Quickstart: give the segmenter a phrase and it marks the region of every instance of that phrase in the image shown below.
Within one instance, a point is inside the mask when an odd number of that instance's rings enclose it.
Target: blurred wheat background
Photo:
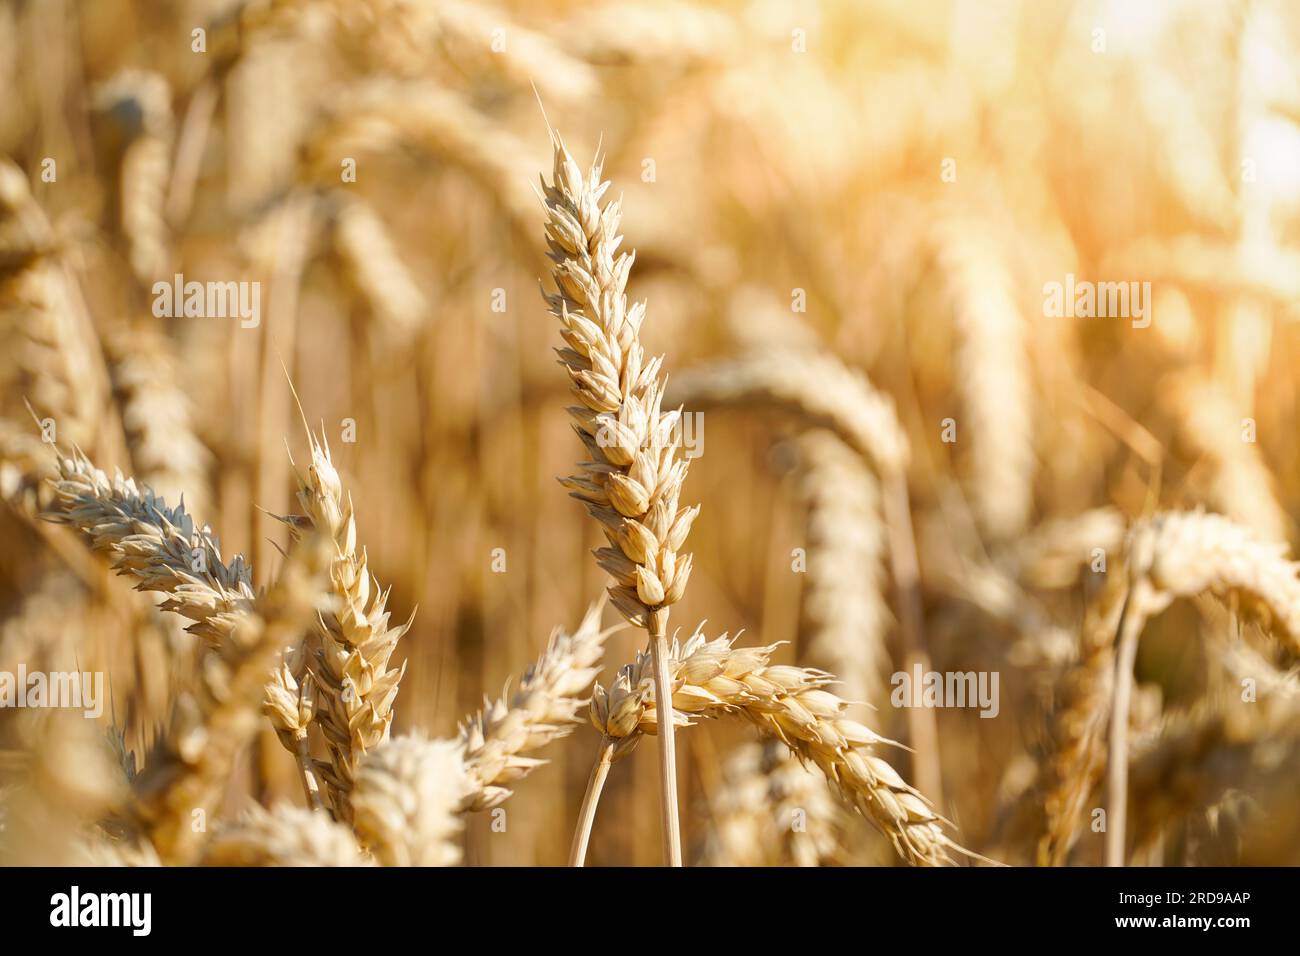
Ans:
[[[549,270],[536,176],[552,167],[544,113],[582,165],[600,148],[636,259],[628,293],[647,302],[646,351],[667,356],[668,401],[705,414],[683,502],[698,502],[692,578],[671,625],[780,646],[775,660],[834,672],[855,719],[916,749],[885,756],[935,804],[961,845],[1003,863],[1099,863],[1115,676],[1129,673],[1126,862],[1151,865],[1300,863],[1296,678],[1300,585],[1278,546],[1297,544],[1300,472],[1294,426],[1300,383],[1300,10],[1283,0],[1125,3],[991,0],[519,3],[401,0],[4,0],[0,15],[0,487],[0,666],[104,671],[111,702],[97,722],[0,712],[0,852],[7,863],[54,863],[130,840],[128,791],[207,667],[201,643],[43,512],[56,459],[33,416],[56,423],[58,445],[149,486],[247,558],[255,590],[277,581],[296,482],[313,457],[289,382],[351,492],[359,543],[397,625],[416,612],[392,659],[404,667],[390,733],[446,737],[541,652],[552,629],[574,630],[607,581],[587,552],[603,539],[558,482],[583,452],[568,423],[569,381],[554,359],[560,339],[536,287]],[[686,861],[714,865],[893,864],[891,844],[837,801],[823,779],[735,720],[702,720],[677,736]],[[494,812],[468,812],[454,841],[471,865],[562,865],[600,737],[584,720]],[[590,865],[660,863],[655,741],[614,764],[590,842]],[[215,822],[304,798],[292,758],[263,719],[211,812]],[[891,707],[889,675],[927,657],[933,669],[1000,674],[999,714]],[[260,281],[261,321],[155,316],[153,283]],[[1068,280],[1150,282],[1149,319],[1044,315],[1045,285]],[[610,635],[600,664],[603,685],[645,644],[639,629]],[[1201,509],[1232,519],[1224,526],[1158,514]]]

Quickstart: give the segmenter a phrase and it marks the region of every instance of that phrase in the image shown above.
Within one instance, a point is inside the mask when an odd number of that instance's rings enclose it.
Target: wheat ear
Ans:
[[[388,739],[394,700],[406,666],[392,667],[391,659],[399,640],[411,624],[389,627],[388,593],[372,581],[364,549],[358,551],[352,503],[332,462],[327,443],[309,434],[310,462],[304,473],[297,473],[298,500],[304,514],[283,519],[296,537],[313,527],[332,542],[329,584],[337,609],[318,618],[316,630],[321,644],[309,666],[317,694],[314,718],[324,733],[329,752],[329,762],[320,766],[321,779],[334,814],[342,823],[351,821],[349,797],[359,759]]]
[[[586,693],[597,673],[605,641],[613,630],[599,628],[603,600],[592,605],[574,633],[555,630],[537,661],[526,670],[514,694],[486,702],[482,710],[459,726],[459,740],[463,751],[467,785],[461,809],[468,811],[488,810],[504,802],[512,793],[509,786],[546,762],[525,755],[571,733],[588,698]]]
[[[619,251],[620,201],[600,202],[610,183],[602,182],[599,158],[585,175],[556,136],[552,183],[542,182],[547,212],[546,237],[557,292],[545,298],[560,323],[566,347],[558,351],[580,405],[569,408],[589,455],[582,474],[563,482],[601,524],[609,545],[596,551],[597,561],[616,581],[609,591],[613,604],[633,625],[647,629],[666,730],[660,746],[661,803],[667,863],[681,864],[671,693],[667,685],[666,632],[669,607],[681,599],[691,571],[691,556],[680,553],[699,507],[678,507],[688,463],[677,456],[679,411],[662,412],[661,358],[646,358],[639,338],[645,303],[628,304],[625,288],[634,255]]]
[[[287,805],[280,805],[269,811],[256,805],[239,819],[218,829],[206,847],[200,862],[202,866],[269,867],[347,867],[372,865],[359,849],[355,838],[347,827],[332,820],[327,816]]]
[[[67,456],[59,456],[57,474],[52,480],[53,498],[41,516],[50,521],[74,527],[86,537],[91,548],[108,556],[115,571],[136,579],[136,589],[168,595],[160,606],[194,622],[187,628],[215,650],[226,646],[238,621],[250,610],[254,599],[250,570],[238,554],[227,564],[222,561],[218,540],[207,527],[197,528],[182,504],[169,508],[164,499],[119,473],[111,480],[78,450]]]
[[[461,849],[458,840],[462,822],[458,811],[464,797],[466,778],[459,742],[452,740],[431,741],[418,734],[393,738],[363,758],[357,771],[352,799],[355,830],[363,845],[385,866],[453,866],[461,860]]]
[[[912,865],[934,866],[952,863],[947,849],[965,852],[944,834],[943,821],[919,792],[907,784],[887,761],[871,752],[875,745],[893,743],[844,715],[849,705],[826,688],[835,683],[834,676],[820,670],[768,663],[777,645],[736,648],[726,634],[709,642],[699,629],[682,645],[674,638],[667,655],[674,689],[674,719],[679,726],[689,726],[692,717],[737,713],[789,747],[799,757],[816,765],[849,805],[861,813],[889,838],[900,857]],[[608,691],[598,685],[591,703],[591,722],[608,738],[615,741],[614,760],[630,752],[642,735],[659,733],[651,657],[641,652],[634,663],[623,667]]]

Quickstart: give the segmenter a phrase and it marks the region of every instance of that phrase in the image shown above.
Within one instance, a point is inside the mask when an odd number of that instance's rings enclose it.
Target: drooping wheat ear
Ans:
[[[345,492],[324,439],[309,435],[311,461],[304,473],[297,473],[298,501],[304,513],[283,519],[297,538],[313,527],[332,543],[329,586],[338,608],[318,618],[316,629],[321,645],[310,668],[317,690],[315,716],[328,744],[329,762],[320,766],[322,781],[335,816],[344,823],[352,820],[349,799],[357,764],[364,755],[387,740],[393,716],[393,704],[406,666],[393,667],[391,659],[399,640],[412,622],[391,628],[386,607],[389,591],[380,589],[369,574],[365,549],[358,550],[351,496]]]
[[[349,867],[374,865],[362,853],[353,834],[347,827],[332,820],[328,816],[281,803],[270,811],[255,805],[238,820],[218,828],[206,846],[200,862],[204,866],[267,867]]]
[[[832,797],[821,773],[805,765],[779,741],[747,741],[729,755],[723,767],[723,781],[716,795],[709,800],[712,821],[700,862],[709,866],[787,866],[814,867],[839,863],[843,856],[841,830],[847,813]]]
[[[918,664],[924,673],[929,670],[929,656],[922,615],[919,575],[907,480],[910,446],[889,397],[875,389],[865,376],[828,354],[810,350],[767,350],[693,370],[675,380],[672,398],[696,409],[720,405],[747,405],[777,410],[808,426],[829,429],[874,467],[881,483],[882,511],[888,538],[888,552],[895,590],[903,651],[902,667],[909,672]],[[910,741],[914,750],[918,784],[937,801],[942,799],[938,732],[933,710],[913,707],[907,713]]]
[[[156,326],[142,323],[116,329],[104,338],[114,392],[119,404],[135,477],[165,497],[177,501],[184,492],[190,506],[202,512],[209,486],[208,471],[211,455],[195,433],[191,420],[191,402],[178,381],[178,363],[171,343]]]
[[[1099,549],[1102,554],[1109,554],[1117,550],[1122,544],[1126,528],[1123,516],[1113,508],[1106,507],[1089,510],[1075,515],[1047,519],[1013,544],[999,559],[999,564],[1013,578],[1033,587],[1048,590],[1072,587],[1078,579],[1081,569],[1091,564]]]
[[[122,144],[117,201],[119,224],[126,241],[129,263],[138,282],[147,287],[167,273],[170,259],[170,237],[164,214],[167,188],[171,173],[171,149],[174,136],[170,90],[166,81],[160,74],[144,70],[128,69],[119,72],[95,91],[95,109],[115,126],[116,137]]]
[[[237,554],[228,565],[222,561],[218,540],[206,526],[198,529],[182,504],[171,508],[148,488],[118,474],[111,480],[78,450],[70,456],[59,456],[57,476],[52,479],[54,497],[42,515],[48,521],[68,525],[84,534],[91,548],[107,555],[117,573],[135,577],[137,590],[159,592],[168,596],[160,606],[194,622],[187,629],[218,651],[227,645],[237,622],[251,607],[254,597],[249,568]]]
[[[872,752],[875,745],[892,743],[844,714],[849,705],[825,688],[835,683],[835,676],[816,669],[768,664],[776,646],[735,648],[726,634],[710,642],[699,629],[682,645],[674,638],[667,656],[673,684],[675,719],[679,726],[690,726],[692,716],[738,714],[790,748],[797,756],[816,765],[849,805],[860,812],[890,839],[899,856],[912,865],[949,865],[948,848],[964,852],[944,833],[942,820],[918,791],[906,784],[890,764]],[[590,709],[592,722],[615,746],[615,760],[632,751],[642,734],[658,733],[650,656],[641,652],[634,663],[623,667],[608,691],[597,684]]]
[[[1179,419],[1180,435],[1194,453],[1191,458],[1203,458],[1209,470],[1208,503],[1217,510],[1251,529],[1262,541],[1279,541],[1288,539],[1290,521],[1278,501],[1274,481],[1256,443],[1243,440],[1243,416],[1251,413],[1236,408],[1223,385],[1197,376],[1187,376],[1160,390]]]
[[[486,702],[482,711],[459,726],[459,741],[463,749],[467,784],[462,811],[480,811],[498,806],[511,795],[510,785],[546,762],[526,755],[571,733],[588,698],[588,690],[596,676],[605,641],[614,630],[599,628],[603,600],[592,605],[575,631],[571,634],[558,629],[553,632],[546,648],[535,663],[528,668],[513,695]]]
[[[542,182],[547,213],[546,237],[557,293],[545,295],[567,345],[558,352],[580,404],[569,409],[590,459],[582,464],[585,473],[563,482],[600,523],[610,546],[595,551],[598,563],[616,582],[609,590],[613,604],[629,622],[648,631],[667,729],[659,746],[665,857],[676,866],[681,861],[671,707],[666,668],[666,628],[670,606],[681,599],[691,572],[692,556],[680,554],[699,507],[678,507],[688,464],[678,456],[680,411],[662,412],[661,357],[646,358],[639,338],[646,304],[628,304],[625,288],[635,255],[620,251],[621,201],[600,202],[610,183],[602,181],[599,157],[585,176],[559,139],[555,136],[552,183]]]
[[[1289,654],[1300,657],[1300,564],[1286,559],[1286,545],[1261,542],[1251,531],[1224,516],[1201,511],[1161,513],[1134,527],[1126,544],[1136,571],[1148,580],[1154,592],[1148,614],[1156,614],[1176,598],[1188,598],[1210,592],[1243,615],[1256,620],[1279,639]]]
[[[944,277],[958,334],[956,361],[958,387],[964,404],[970,452],[970,496],[982,528],[996,539],[1010,539],[1024,528],[1032,505],[1035,467],[1029,361],[1026,346],[1026,326],[1013,292],[1015,285],[996,241],[973,220],[953,219],[937,223],[933,239],[938,265]]]
[[[195,691],[180,698],[166,737],[134,782],[136,821],[165,862],[178,865],[192,862],[200,852],[203,832],[193,824],[196,809],[211,815],[242,748],[255,732],[267,677],[283,648],[296,642],[330,601],[323,582],[331,551],[323,536],[310,534],[290,554],[278,578],[206,658]]]
[[[847,697],[871,702],[882,699],[890,657],[883,641],[893,621],[883,595],[886,536],[880,513],[880,494],[877,480],[858,455],[830,432],[816,431],[802,436],[798,444],[804,467],[800,485],[807,507],[808,558],[803,611],[807,629],[805,653],[809,662],[839,675]]]
[[[342,204],[333,217],[335,247],[349,282],[376,320],[388,346],[409,343],[429,309],[427,301],[398,252],[385,224],[367,202],[349,201]]]
[[[905,472],[910,456],[909,445],[889,397],[875,389],[862,374],[846,366],[831,354],[802,350],[794,352],[762,351],[688,370],[674,378],[669,397],[680,404],[703,409],[719,406],[755,406],[779,410],[812,427],[823,427],[835,433],[874,466],[882,478]]]
[[[1105,729],[1113,679],[1115,641],[1129,586],[1125,565],[1113,559],[1102,591],[1090,604],[1080,635],[1077,659],[1061,675],[1049,738],[1044,774],[1039,789],[1045,815],[1045,829],[1037,848],[1038,865],[1062,866],[1072,846],[1084,807],[1105,762]]]
[[[357,771],[352,799],[355,830],[362,843],[383,866],[453,866],[461,861],[461,849],[458,839],[462,824],[459,812],[467,784],[460,743],[454,740],[429,740],[418,734],[393,738],[363,758]]]
[[[536,202],[528,188],[529,150],[517,137],[461,96],[430,80],[398,81],[384,77],[350,85],[311,134],[302,152],[303,178],[316,182],[337,182],[340,157],[361,157],[400,143],[429,153],[473,179],[501,206],[520,240],[535,245]]]

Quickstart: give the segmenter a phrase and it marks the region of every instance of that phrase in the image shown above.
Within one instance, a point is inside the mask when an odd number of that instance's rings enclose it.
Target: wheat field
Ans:
[[[0,862],[13,866],[1080,866],[1300,865],[1300,445],[1300,9],[1285,0],[829,0],[822,2],[375,0],[2,0],[0,31]]]

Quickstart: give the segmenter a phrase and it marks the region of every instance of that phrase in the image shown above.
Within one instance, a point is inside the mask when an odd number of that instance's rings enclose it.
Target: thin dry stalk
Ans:
[[[598,805],[613,759],[616,743],[608,737],[602,737],[596,760],[591,772],[580,810],[570,853],[569,862],[570,867],[584,867],[588,847]]]
[[[609,183],[602,182],[599,158],[585,175],[556,136],[552,183],[542,182],[548,216],[546,236],[557,292],[545,296],[552,313],[560,320],[566,347],[558,351],[580,405],[569,409],[590,456],[582,474],[563,482],[601,524],[610,547],[596,550],[597,561],[616,581],[609,591],[613,604],[633,625],[648,630],[651,652],[662,665],[656,669],[665,734],[660,746],[660,779],[666,863],[680,866],[681,856],[675,774],[671,688],[666,685],[665,639],[669,607],[681,599],[691,572],[692,555],[680,553],[699,507],[679,507],[680,490],[689,466],[678,456],[680,411],[662,412],[661,358],[646,358],[639,338],[645,303],[628,304],[625,288],[634,255],[619,252],[621,205],[617,199],[600,205]]]

